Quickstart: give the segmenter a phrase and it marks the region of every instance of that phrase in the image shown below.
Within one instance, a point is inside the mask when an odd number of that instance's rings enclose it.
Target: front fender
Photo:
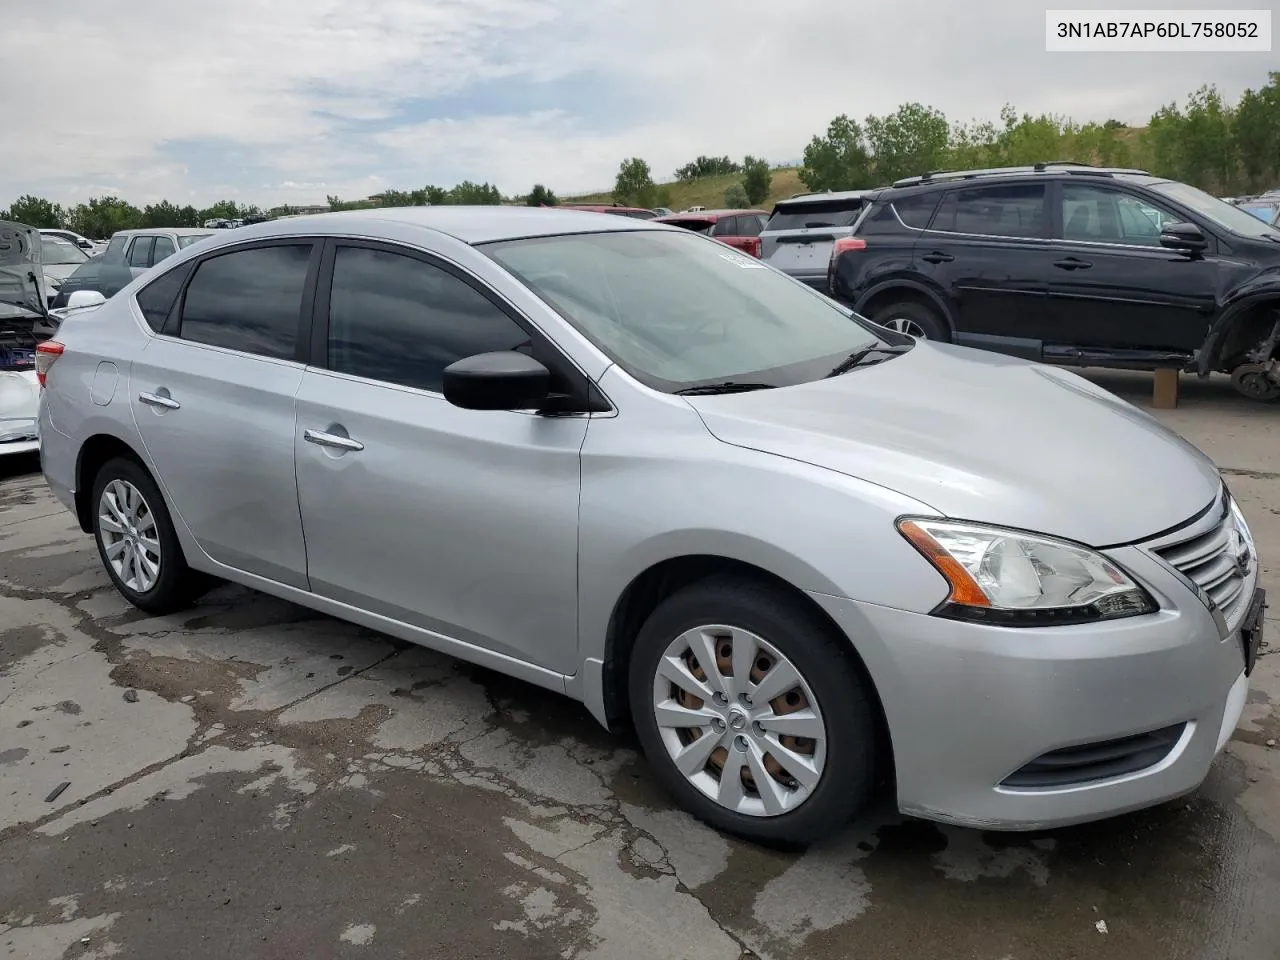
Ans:
[[[1220,353],[1228,332],[1241,317],[1260,304],[1273,302],[1280,306],[1280,266],[1267,268],[1233,291],[1225,300],[1223,308],[1214,322],[1196,356],[1197,371],[1202,377],[1216,370],[1221,358]]]

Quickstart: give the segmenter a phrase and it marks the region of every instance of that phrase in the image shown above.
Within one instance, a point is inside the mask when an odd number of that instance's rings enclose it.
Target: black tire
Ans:
[[[876,310],[873,316],[868,318],[878,325],[887,326],[896,319],[909,321],[917,326],[927,339],[950,343],[951,335],[947,322],[935,309],[917,301],[905,300],[889,304]]]
[[[168,614],[188,607],[213,584],[211,579],[189,568],[160,490],[146,469],[132,459],[120,457],[109,461],[100,468],[93,480],[91,504],[94,536],[102,563],[117,590],[133,605],[151,614]],[[123,581],[108,559],[101,516],[103,492],[116,479],[128,483],[140,493],[155,523],[156,539],[160,546],[159,572],[154,584],[143,593]]]
[[[664,599],[641,627],[631,654],[629,670],[629,695],[635,730],[644,750],[662,785],[685,809],[714,828],[763,843],[788,846],[808,844],[842,827],[868,801],[876,780],[877,728],[869,684],[847,643],[824,619],[782,588],[750,580],[717,576],[695,583]],[[796,809],[771,817],[751,816],[726,808],[698,789],[676,768],[663,742],[653,708],[653,683],[659,663],[669,644],[688,629],[705,624],[721,624],[748,630],[765,640],[792,661],[815,695],[826,727],[827,753],[823,772],[812,792]]]

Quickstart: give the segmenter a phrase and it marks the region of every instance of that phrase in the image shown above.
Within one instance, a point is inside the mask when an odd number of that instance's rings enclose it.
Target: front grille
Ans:
[[[1030,762],[1003,780],[1002,786],[1027,789],[1059,787],[1086,783],[1137,772],[1157,764],[1167,756],[1181,737],[1186,724],[1181,723],[1161,729],[1123,738],[1054,750]]]
[[[1249,540],[1238,527],[1225,496],[1209,517],[1194,526],[1184,539],[1159,545],[1153,551],[1206,594],[1223,615],[1229,630],[1235,630],[1247,610],[1250,593],[1246,588],[1256,565],[1256,559],[1249,548]]]

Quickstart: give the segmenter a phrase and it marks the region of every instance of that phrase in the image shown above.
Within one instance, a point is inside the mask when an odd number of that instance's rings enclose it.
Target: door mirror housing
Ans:
[[[95,290],[78,290],[71,293],[68,298],[67,307],[76,309],[97,306],[105,303],[107,298],[100,292]]]
[[[1192,223],[1186,222],[1172,222],[1164,225],[1161,230],[1160,243],[1163,247],[1187,253],[1198,253],[1208,248],[1208,242],[1199,227]]]
[[[529,355],[514,351],[479,354],[464,358],[449,365],[443,370],[443,392],[446,400],[457,407],[475,410],[515,410],[541,407],[549,397],[551,376],[547,367]]]

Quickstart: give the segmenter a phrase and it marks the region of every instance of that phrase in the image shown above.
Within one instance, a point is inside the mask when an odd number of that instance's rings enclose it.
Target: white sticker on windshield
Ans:
[[[764,265],[756,259],[749,257],[733,253],[720,253],[719,256],[729,262],[741,268],[749,269],[756,268],[764,269]]]

